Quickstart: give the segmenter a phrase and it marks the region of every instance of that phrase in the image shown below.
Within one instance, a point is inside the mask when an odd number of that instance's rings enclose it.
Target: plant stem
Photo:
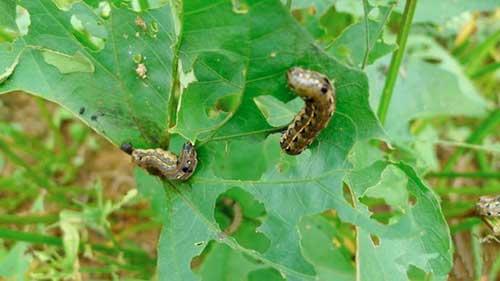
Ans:
[[[472,251],[472,255],[474,266],[474,277],[476,281],[481,281],[482,274],[483,270],[482,249],[480,242],[478,238],[476,238],[480,236],[480,232],[479,225],[476,225],[472,227],[470,240]]]
[[[366,48],[363,60],[362,67],[360,68],[364,69],[367,63],[370,50],[370,36],[368,25],[368,0],[363,0],[364,21],[365,29],[365,40]]]
[[[50,224],[54,223],[58,221],[59,217],[58,215],[29,215],[23,216],[11,215],[3,214],[5,215],[0,215],[0,224],[14,224],[18,225],[33,224],[43,223],[46,224]]]
[[[47,108],[46,101],[40,98],[36,98],[37,105],[40,111],[42,116],[50,130],[51,130],[54,138],[54,142],[55,150],[63,150],[67,147],[63,144],[62,136],[59,130],[55,124],[54,123],[51,117],[51,114]]]
[[[472,144],[476,144],[480,143],[489,132],[497,126],[500,122],[500,109],[497,109],[490,114],[467,139],[465,143]],[[447,172],[451,171],[465,151],[465,148],[459,146],[454,152],[448,159],[447,163],[444,166],[443,171]]]
[[[446,178],[495,178],[499,178],[500,180],[500,173],[490,172],[437,172],[433,173],[429,173],[427,176],[429,177]]]
[[[378,109],[378,115],[381,123],[384,124],[387,116],[388,110],[395,85],[398,76],[399,70],[405,51],[407,41],[410,30],[413,17],[415,12],[417,0],[407,0],[406,2],[402,20],[402,28],[398,35],[397,39],[398,49],[393,53],[387,77],[381,97]]]
[[[292,0],[287,0],[286,7],[290,10],[291,10],[292,4]]]
[[[178,11],[176,9],[177,17],[178,15],[179,28],[177,36],[177,41],[174,47],[174,55],[172,63],[172,87],[170,93],[167,111],[167,121],[166,128],[164,132],[160,141],[160,146],[166,148],[167,148],[170,142],[170,136],[169,129],[175,126],[177,114],[177,109],[181,93],[180,76],[183,74],[179,72],[180,56],[180,51],[182,42],[183,28],[183,2],[180,2],[177,7]]]

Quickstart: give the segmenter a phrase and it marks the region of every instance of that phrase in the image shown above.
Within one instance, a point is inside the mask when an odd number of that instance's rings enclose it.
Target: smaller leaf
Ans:
[[[385,200],[387,204],[395,208],[402,210],[408,205],[408,198],[409,196],[406,187],[408,180],[407,176],[401,170],[394,166],[387,166],[382,173],[380,182],[374,186],[370,187],[365,191],[364,195],[374,198],[380,198]]]
[[[84,55],[79,51],[73,55],[69,55],[62,53],[50,50],[45,50],[41,52],[45,61],[45,62],[56,67],[61,73],[65,74],[79,72],[93,73],[95,70],[93,63]]]
[[[0,84],[1,84],[5,81],[13,74],[15,69],[19,62],[19,56],[18,56],[13,60],[11,65],[6,67],[2,73],[0,73]]]
[[[259,96],[253,99],[255,103],[269,124],[274,127],[279,127],[287,125],[294,117],[300,109],[304,106],[304,102],[300,98],[296,98],[288,103],[284,103],[277,99],[276,97],[268,95]]]

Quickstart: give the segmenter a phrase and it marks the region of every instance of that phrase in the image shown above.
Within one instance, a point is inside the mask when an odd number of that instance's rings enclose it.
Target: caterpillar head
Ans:
[[[319,96],[324,95],[331,95],[333,88],[331,83],[329,79],[324,75],[315,71],[309,70],[304,69],[299,67],[292,67],[287,73],[287,79],[289,87],[296,92],[299,96],[307,98]]]

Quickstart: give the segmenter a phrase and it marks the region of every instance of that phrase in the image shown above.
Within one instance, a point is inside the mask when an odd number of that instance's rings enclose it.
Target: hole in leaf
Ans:
[[[4,18],[0,20],[0,43],[5,42],[13,42],[17,38],[26,35],[28,32],[31,21],[29,12],[24,8],[18,5],[15,5],[15,1],[0,4],[0,9],[2,9],[6,12]],[[13,16],[15,13],[15,19]]]
[[[423,270],[420,268],[413,265],[410,265],[407,271],[407,274],[408,280],[412,281],[431,280],[433,279],[431,273],[428,273]]]
[[[408,178],[404,172],[400,170],[397,166],[389,165],[382,172],[380,176],[380,180],[374,185],[367,188],[360,201],[368,207],[373,214],[372,217],[383,224],[393,224],[397,222],[403,214],[409,208],[408,203],[409,193],[407,189]]]
[[[214,104],[213,107],[207,108],[207,116],[210,118],[214,118],[218,117],[221,112],[230,113],[236,111],[240,102],[241,95],[227,95],[217,99]]]
[[[360,198],[360,202],[367,206],[371,213],[372,213],[371,217],[381,223],[387,225],[391,221],[395,214],[394,212],[389,205],[385,204],[384,200],[383,199],[379,199],[368,197],[364,197]]]
[[[356,243],[356,236],[354,226],[348,223],[343,222],[337,215],[336,210],[330,210],[320,214],[303,217],[299,222],[300,243],[303,255],[308,260],[315,263],[328,263],[333,262],[340,268],[345,269],[343,274],[350,275],[354,281],[355,269],[352,261],[355,259]],[[338,280],[337,276],[330,276],[329,280]],[[345,279],[350,281],[350,278]]]
[[[353,194],[350,189],[346,183],[343,183],[343,193],[345,201],[352,207],[354,208],[353,198]]]
[[[417,201],[416,195],[415,197],[412,193],[411,195],[410,193],[408,201],[408,205],[412,207],[416,205]]]
[[[435,57],[423,57],[422,59],[426,62],[430,63],[431,64],[440,64],[442,63],[442,59]]]
[[[191,261],[190,266],[193,271],[196,271],[202,264],[205,258],[210,251],[213,247],[213,241],[209,242],[200,254],[192,258]]]
[[[72,32],[75,37],[86,47],[94,51],[99,51],[103,49],[105,44],[105,40],[100,37],[94,36],[91,31],[97,31],[92,25],[76,16],[77,15],[72,15],[70,20],[73,29]]]
[[[380,244],[380,239],[377,235],[371,234],[370,237],[372,242],[374,246],[379,246]]]
[[[237,14],[247,14],[249,10],[248,4],[243,0],[232,0],[231,3],[232,1],[233,12]]]
[[[272,268],[268,268],[264,269],[261,269],[250,272],[248,276],[248,281],[260,281],[264,280],[269,281],[285,281],[285,278],[276,270]]]
[[[63,11],[69,11],[72,7],[75,4],[82,1],[83,0],[52,0],[53,2],[57,7],[59,9]]]
[[[241,246],[248,248],[253,249],[259,252],[264,252],[269,246],[270,240],[264,235],[256,230],[261,224],[266,212],[264,205],[253,197],[253,195],[238,187],[233,187],[218,197],[214,212],[214,216],[224,236],[233,236]]]

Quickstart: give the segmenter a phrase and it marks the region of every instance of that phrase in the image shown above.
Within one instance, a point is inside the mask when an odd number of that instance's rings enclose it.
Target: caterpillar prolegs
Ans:
[[[150,174],[155,175],[172,180],[187,180],[195,171],[197,164],[197,153],[194,146],[191,142],[187,142],[183,147],[178,157],[173,153],[159,148],[153,149],[134,149],[129,143],[121,145],[121,149],[132,156],[132,160],[135,164],[149,172]]]
[[[293,67],[286,74],[289,87],[300,97],[305,101],[305,106],[297,115],[282,136],[280,142],[280,146],[287,154],[294,155],[300,154],[303,150],[309,146],[320,132],[323,129],[327,126],[335,110],[335,88],[326,76],[318,72],[297,67]]]

